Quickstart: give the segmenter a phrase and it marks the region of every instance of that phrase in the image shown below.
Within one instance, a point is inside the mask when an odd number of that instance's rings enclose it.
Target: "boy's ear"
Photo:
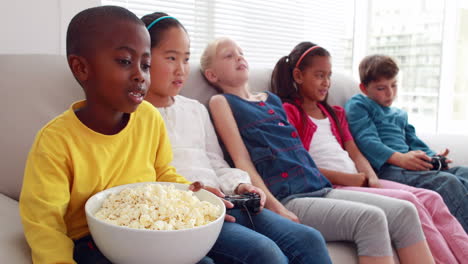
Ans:
[[[294,68],[293,71],[293,78],[296,83],[301,84],[303,83],[302,73],[298,68]]]
[[[363,94],[367,95],[368,91],[367,92],[367,87],[362,83],[360,83],[359,86],[360,89]]]
[[[216,75],[212,69],[206,69],[204,72],[205,78],[211,83],[215,83],[219,80],[218,79]]]
[[[76,55],[69,55],[68,58],[68,62],[72,72],[75,77],[76,78],[81,82],[85,81],[89,78],[90,68],[89,70],[89,65],[84,57]]]

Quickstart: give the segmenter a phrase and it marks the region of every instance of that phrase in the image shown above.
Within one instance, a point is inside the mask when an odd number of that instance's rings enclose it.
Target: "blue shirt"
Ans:
[[[350,129],[359,148],[369,161],[374,168],[378,170],[385,164],[392,154],[396,152],[405,153],[415,150],[421,150],[425,152],[430,156],[435,154],[427,145],[416,136],[415,129],[412,125],[408,123],[408,117],[406,112],[400,109],[393,107],[385,107],[380,105],[371,99],[364,95],[358,94],[349,99],[345,106]]]
[[[330,190],[331,184],[326,177],[320,173],[310,155],[304,147],[294,126],[289,124],[280,99],[274,94],[267,92],[268,94],[266,101],[248,101],[232,94],[224,94],[229,104],[238,127],[240,134],[254,164],[256,169],[273,195],[278,199],[284,202],[295,197],[306,196],[323,196]]]

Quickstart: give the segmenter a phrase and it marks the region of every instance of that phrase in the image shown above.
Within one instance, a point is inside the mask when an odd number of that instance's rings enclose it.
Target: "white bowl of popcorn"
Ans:
[[[161,182],[149,182],[123,185],[111,188],[95,194],[86,202],[85,210],[89,228],[92,236],[99,249],[111,262],[123,264],[136,263],[142,264],[149,263],[194,264],[205,256],[214,244],[218,237],[224,221],[225,207],[221,199],[206,190],[195,192],[188,191],[188,185],[175,183]]]

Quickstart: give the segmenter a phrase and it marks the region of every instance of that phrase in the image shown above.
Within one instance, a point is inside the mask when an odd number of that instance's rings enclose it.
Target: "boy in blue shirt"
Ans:
[[[378,55],[372,55],[363,59],[359,65],[360,81],[360,88],[363,94],[354,95],[345,105],[350,129],[360,149],[378,173],[379,178],[390,180],[417,187],[436,191],[441,195],[451,212],[460,221],[466,232],[468,229],[468,167],[457,167],[440,170],[433,170],[430,160],[436,153],[416,136],[415,129],[408,121],[408,117],[405,111],[391,106],[397,94],[397,76],[399,69],[394,60],[388,56]],[[446,157],[449,151],[446,149],[438,155]]]

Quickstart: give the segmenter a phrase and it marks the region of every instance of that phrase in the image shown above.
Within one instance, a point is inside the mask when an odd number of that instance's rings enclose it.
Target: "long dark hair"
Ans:
[[[318,45],[311,42],[301,42],[293,48],[289,55],[282,57],[276,64],[272,73],[271,82],[271,91],[280,97],[283,103],[286,102],[292,104],[298,108],[301,114],[301,120],[304,125],[306,124],[308,117],[302,106],[303,100],[293,76],[293,71],[301,56],[309,49]],[[297,66],[298,69],[302,71],[311,66],[313,62],[313,58],[317,56],[323,56],[330,57],[330,53],[323,47],[317,47],[305,55]],[[337,126],[341,138],[343,138],[343,134],[340,122],[333,108],[327,103],[328,93],[324,100],[320,102],[330,114]]]
[[[167,18],[157,22],[156,24],[149,29],[150,38],[151,42],[151,48],[157,47],[162,38],[162,34],[167,30],[173,27],[179,27],[183,29],[188,34],[184,26],[176,19],[171,18]],[[170,16],[166,13],[162,12],[153,12],[155,13],[145,15],[141,19],[147,28],[153,21],[159,18],[165,16]]]

